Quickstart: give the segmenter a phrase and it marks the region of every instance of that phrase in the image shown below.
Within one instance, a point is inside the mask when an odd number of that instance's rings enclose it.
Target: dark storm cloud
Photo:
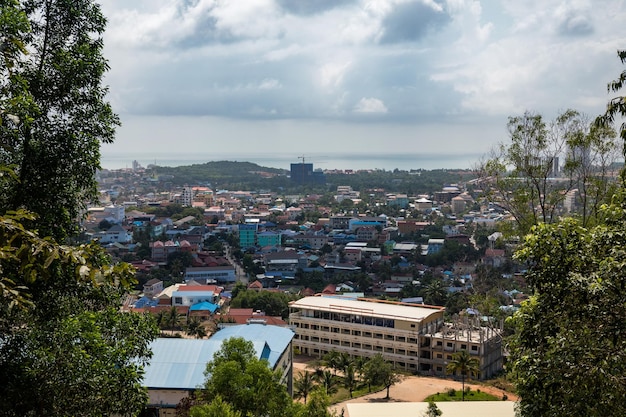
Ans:
[[[320,13],[349,4],[355,3],[355,0],[277,0],[277,3],[281,8],[289,13],[299,15],[312,15]]]
[[[438,11],[420,1],[413,1],[413,2],[398,4],[382,21],[384,32],[380,42],[385,43],[393,43],[418,41],[425,37],[430,31],[435,30],[449,23],[451,20],[450,16],[444,11]]]

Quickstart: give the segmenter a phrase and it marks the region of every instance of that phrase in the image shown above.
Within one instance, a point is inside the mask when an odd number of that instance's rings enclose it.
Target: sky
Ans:
[[[109,100],[122,122],[114,144],[102,146],[103,165],[116,158],[190,158],[223,159],[224,155],[240,160],[269,159],[278,154],[293,162],[328,159],[326,168],[342,168],[332,165],[334,156],[389,155],[422,161],[430,155],[444,168],[469,168],[478,156],[508,139],[506,125],[509,117],[532,111],[550,120],[569,107],[594,117],[603,112],[610,97],[606,85],[624,70],[616,50],[626,48],[626,2],[622,0],[126,0],[101,0],[102,11],[108,20],[104,53],[111,67],[104,81],[109,87]]]

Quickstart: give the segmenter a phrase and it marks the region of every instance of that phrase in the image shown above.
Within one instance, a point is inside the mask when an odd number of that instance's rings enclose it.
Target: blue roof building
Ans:
[[[288,328],[257,323],[252,323],[244,325],[230,326],[218,331],[208,339],[159,338],[152,342],[151,347],[153,355],[145,370],[143,385],[148,388],[149,398],[149,409],[174,409],[181,399],[202,386],[205,380],[204,373],[207,363],[211,361],[215,353],[220,350],[223,342],[233,337],[239,337],[252,342],[259,358],[267,360],[271,369],[281,371],[281,381],[287,388],[289,393],[292,394],[292,340],[295,334],[292,330]]]

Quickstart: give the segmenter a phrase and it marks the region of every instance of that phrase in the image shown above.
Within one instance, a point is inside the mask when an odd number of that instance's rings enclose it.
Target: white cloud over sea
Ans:
[[[615,51],[626,48],[626,2],[616,0],[323,0],[101,0],[102,8],[108,20],[104,51],[111,67],[105,82],[110,86],[110,101],[123,122],[114,145],[105,145],[102,152],[127,152],[135,156],[144,149],[165,152],[186,151],[261,154],[293,152],[295,163],[305,153],[359,152],[404,153],[485,152],[497,142],[506,140],[506,119],[530,109],[549,118],[570,107],[594,116],[602,112],[609,98],[605,86],[623,70]]]

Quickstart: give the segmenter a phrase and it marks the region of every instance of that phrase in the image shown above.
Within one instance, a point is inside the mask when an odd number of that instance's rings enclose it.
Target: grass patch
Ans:
[[[434,402],[457,401],[462,401],[462,390],[449,389],[443,393],[438,393],[427,397],[424,401],[427,402],[433,401]],[[470,390],[466,389],[465,398],[464,396],[465,401],[500,401],[503,399],[493,395],[480,391],[480,389],[476,390]]]

